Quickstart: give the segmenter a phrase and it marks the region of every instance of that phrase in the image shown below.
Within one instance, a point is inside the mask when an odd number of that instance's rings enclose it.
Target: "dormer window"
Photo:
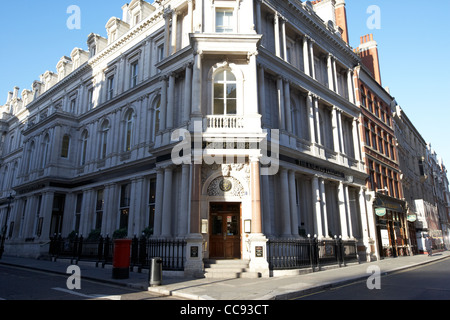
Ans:
[[[112,17],[108,22],[106,25],[106,28],[108,36],[108,43],[111,44],[117,40],[123,35],[130,29],[130,25],[116,17]]]
[[[141,15],[142,14],[138,13],[134,16],[134,25],[137,25],[141,20]]]
[[[92,57],[96,55],[96,46],[94,45],[89,49],[90,53],[90,57]]]

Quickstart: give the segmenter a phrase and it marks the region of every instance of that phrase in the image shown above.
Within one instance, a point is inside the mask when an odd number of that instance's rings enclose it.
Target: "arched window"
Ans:
[[[127,115],[125,119],[125,151],[130,151],[133,141],[133,136],[134,118],[134,114],[132,110],[130,110],[127,114]]]
[[[42,162],[42,166],[40,167],[44,168],[47,165],[49,153],[50,143],[49,135],[47,134],[44,138],[43,145]]]
[[[64,135],[63,139],[62,140],[61,153],[61,157],[64,158],[68,158],[69,156],[70,138],[68,135]]]
[[[34,141],[32,141],[28,150],[28,159],[26,170],[27,173],[34,169],[33,166],[33,160],[35,148],[35,144]]]
[[[157,133],[159,132],[160,128],[161,108],[161,97],[159,96],[155,99],[154,104],[154,108],[153,127],[153,133],[152,138],[154,139]]]
[[[214,78],[214,96],[213,115],[237,115],[237,98],[236,89],[237,87],[236,78],[232,72],[227,70],[223,70],[216,74]]]
[[[88,137],[88,133],[86,130],[82,133],[81,140],[81,156],[80,163],[82,166],[86,164],[87,152]]]
[[[106,119],[106,121],[104,121],[101,127],[100,134],[100,152],[99,156],[101,160],[105,159],[106,158],[107,150],[108,135],[109,127],[109,123]]]

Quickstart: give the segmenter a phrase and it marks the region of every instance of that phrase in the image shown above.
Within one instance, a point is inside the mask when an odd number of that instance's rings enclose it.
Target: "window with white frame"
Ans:
[[[234,18],[234,13],[233,9],[229,8],[217,8],[216,11],[216,32],[219,33],[230,33],[234,32],[234,26],[233,28]]]
[[[93,87],[89,87],[91,88],[88,88],[87,96],[87,100],[88,110],[90,110],[92,109],[94,105],[93,94],[94,90]]]
[[[114,96],[114,75],[110,75],[107,80],[107,100],[109,100],[113,98]]]
[[[237,86],[236,78],[232,72],[228,70],[224,70],[217,73],[214,77],[214,90],[213,115],[237,115],[237,96],[236,92]]]
[[[61,153],[61,157],[64,158],[68,158],[69,156],[70,140],[70,136],[65,134],[62,140]]]
[[[135,87],[138,83],[139,66],[138,61],[135,61],[131,63],[131,85],[130,83],[131,88]]]
[[[153,122],[153,133],[152,138],[154,139],[159,131],[160,130],[160,126],[161,108],[161,97],[159,96],[155,99],[154,104],[154,113]]]

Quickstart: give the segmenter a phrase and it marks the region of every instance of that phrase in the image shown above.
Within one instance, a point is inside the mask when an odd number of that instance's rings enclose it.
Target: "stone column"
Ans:
[[[324,233],[323,235],[326,239],[328,236],[328,229],[329,231],[328,224],[328,220],[327,207],[326,198],[325,181],[323,178],[319,178],[319,186],[321,201],[321,207],[323,215],[323,227]]]
[[[258,157],[250,157],[250,171],[250,182],[252,205],[252,221],[251,234],[249,238],[250,250],[251,254],[249,267],[252,272],[259,272],[264,277],[269,277],[269,266],[267,260],[267,239],[262,232],[261,205],[261,194],[260,171],[260,163]]]
[[[165,8],[164,13],[165,24],[164,41],[164,56],[167,58],[169,56],[170,44],[170,22],[171,14],[169,10]]]
[[[299,225],[298,212],[296,192],[296,182],[295,171],[291,170],[289,170],[289,177],[288,175],[289,183],[289,195],[290,205],[291,227],[291,233],[294,238],[299,238]]]
[[[261,202],[260,166],[259,159],[257,158],[251,158],[251,171],[250,175],[251,177],[251,190],[252,212],[252,228],[251,232],[255,234],[261,234],[262,232]]]
[[[178,229],[178,237],[185,237],[189,230],[188,226],[190,209],[189,211],[189,189],[190,167],[192,166],[185,164],[182,165],[181,182],[181,201],[179,214]]]
[[[192,88],[192,114],[197,117],[201,117],[202,115],[201,101],[202,87],[202,52],[196,52],[194,59],[193,73]]]
[[[349,100],[351,103],[355,103],[355,97],[353,87],[353,72],[350,68],[347,73],[347,82],[348,90]]]
[[[342,112],[341,110],[337,110],[337,122],[339,137],[340,149],[342,153],[345,153],[344,146],[343,134],[342,117]]]
[[[191,105],[192,83],[192,65],[193,64],[189,63],[186,65],[185,72],[185,85],[184,92],[183,117],[182,121],[183,123],[189,121],[190,116],[191,112]]]
[[[168,106],[167,99],[167,77],[163,75],[161,79],[162,83],[161,91],[160,112],[160,126],[159,130],[163,132],[166,128],[166,124],[167,104]]]
[[[187,1],[188,5],[188,17],[189,21],[188,28],[188,33],[192,33],[194,32],[193,23],[193,1],[195,0],[189,0]]]
[[[280,33],[279,22],[279,18],[278,13],[275,12],[274,17],[274,37],[275,51],[275,55],[278,57],[280,57]]]
[[[338,118],[337,113],[339,112],[335,106],[333,106],[332,109],[332,133],[333,137],[334,151],[337,153],[341,152],[339,136],[338,122]]]
[[[310,76],[310,70],[309,53],[309,49],[308,38],[309,37],[305,36],[303,38],[303,57],[304,67],[304,71],[306,75]]]
[[[54,192],[45,192],[43,195],[42,201],[41,214],[43,218],[43,223],[42,228],[41,239],[48,239],[49,237],[50,227],[53,210],[51,209],[53,208]],[[12,213],[12,208],[11,211]]]
[[[146,211],[143,206],[143,202],[146,197],[143,196],[144,184],[144,177],[139,177],[132,180],[131,191],[131,197],[129,223],[128,232],[128,236],[132,238],[135,234],[138,238],[145,227],[145,219],[144,214]]]
[[[158,168],[156,172],[157,172],[156,191],[155,216],[154,227],[154,231],[153,235],[156,237],[160,237],[162,233],[162,223],[163,205],[164,183],[164,171],[162,168]]]
[[[258,65],[258,83],[259,91],[258,89],[259,97],[259,113],[261,114],[262,118],[262,124],[264,125],[266,117],[266,113],[265,108],[266,108],[265,101],[265,73],[264,68],[262,65]],[[258,2],[260,1],[255,1]]]
[[[359,120],[356,118],[354,118],[352,124],[352,130],[353,142],[355,159],[358,161],[361,161],[362,157],[361,156],[361,149],[359,135]]]
[[[328,54],[327,59],[327,68],[328,82],[328,86],[330,90],[334,91],[334,83],[333,70],[332,59],[332,55],[330,54]]]
[[[271,221],[270,199],[270,190],[269,179],[268,175],[262,175],[261,178],[261,186],[263,191],[262,196],[263,206],[262,204],[263,220],[263,233],[270,237],[272,233],[270,219]]]
[[[339,212],[341,228],[341,233],[342,239],[348,239],[349,235],[348,235],[347,214],[347,208],[346,204],[344,186],[343,182],[339,182],[338,191]]]
[[[117,184],[113,183],[105,185],[104,192],[104,198],[103,215],[104,223],[102,223],[102,228],[101,232],[104,236],[108,235],[112,235],[117,226],[116,222],[118,209],[115,204],[118,198],[116,194],[117,188]]]
[[[191,202],[189,235],[186,238],[187,245],[186,250],[186,263],[184,272],[186,276],[194,276],[197,274],[203,275],[203,237],[201,233],[201,192],[202,182],[201,178],[202,164],[193,163],[192,168]]]
[[[376,232],[374,220],[373,218],[369,217],[368,212],[366,205],[366,196],[364,188],[360,186],[359,195],[359,205],[362,224],[363,234],[363,240],[366,247],[366,256],[367,254],[366,261],[368,262],[372,261],[376,259],[376,253],[375,238]]]
[[[291,213],[290,206],[289,191],[289,187],[288,174],[287,169],[281,167],[280,172],[279,180],[280,186],[280,197],[281,201],[280,206],[281,210],[280,215],[281,229],[280,229],[282,237],[289,238],[291,235]]]
[[[261,19],[261,4],[262,0],[257,0],[255,1],[256,11],[256,31],[258,34],[262,34]]]
[[[171,54],[172,54],[176,53],[177,49],[177,23],[178,13],[176,9],[172,10],[172,29],[171,48]]]
[[[334,90],[336,93],[340,95],[341,93],[340,94],[337,78],[337,74],[336,59],[334,56],[332,59],[333,72]]]
[[[163,206],[163,211],[161,224],[162,233],[162,237],[166,238],[170,238],[172,235],[172,196],[173,192],[172,187],[173,169],[172,166],[169,166],[164,169],[164,183]]]
[[[283,80],[281,77],[278,77],[277,82],[278,103],[279,119],[278,118],[279,125],[279,129],[283,131],[286,127],[285,126],[285,114],[284,99]]]
[[[282,45],[283,53],[283,58],[286,62],[288,61],[287,56],[287,49],[286,36],[286,32],[285,28],[286,20],[283,18],[281,18],[281,25],[282,39],[283,47]]]
[[[166,129],[171,129],[173,128],[174,108],[175,88],[175,75],[176,74],[172,73],[169,76],[169,85],[167,97],[167,102],[166,123]]]
[[[344,184],[344,193],[346,209],[347,214],[348,232],[348,238],[353,239],[352,220],[350,204],[349,192],[348,190],[349,186],[346,184]]]
[[[311,39],[310,38],[309,45],[310,56],[311,64],[311,74],[312,78],[316,79],[315,69],[314,52],[314,45],[315,41]]]
[[[313,206],[315,221],[314,228],[315,226],[315,234],[316,234],[318,238],[323,238],[322,218],[321,217],[321,196],[319,188],[319,180],[318,176],[314,176],[312,179],[312,198],[313,196],[312,202]]]

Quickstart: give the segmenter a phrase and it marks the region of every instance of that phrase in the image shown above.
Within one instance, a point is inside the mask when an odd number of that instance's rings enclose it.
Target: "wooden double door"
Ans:
[[[241,203],[211,203],[210,208],[210,252],[209,254],[210,258],[223,259],[241,259]]]

